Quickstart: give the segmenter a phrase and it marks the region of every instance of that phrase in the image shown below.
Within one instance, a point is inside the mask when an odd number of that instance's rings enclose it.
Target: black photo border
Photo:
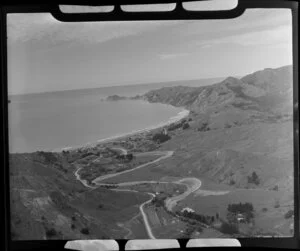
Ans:
[[[1,139],[2,151],[0,151],[1,157],[3,184],[3,197],[4,221],[4,250],[64,250],[64,246],[67,240],[27,241],[12,241],[10,237],[10,212],[9,179],[8,160],[9,156],[8,147],[8,107],[7,84],[7,63],[6,18],[7,14],[12,13],[39,13],[44,12],[51,13],[53,17],[61,21],[68,22],[101,21],[140,21],[157,20],[218,19],[224,19],[237,17],[243,14],[246,9],[261,8],[282,8],[291,9],[293,30],[293,100],[294,104],[293,117],[294,126],[293,130],[294,136],[294,237],[260,238],[238,238],[243,248],[252,247],[268,247],[277,248],[300,249],[300,235],[299,230],[300,226],[299,211],[299,137],[299,115],[298,104],[298,87],[299,83],[298,74],[299,70],[298,65],[298,1],[288,0],[239,0],[238,6],[232,10],[220,11],[187,11],[182,8],[182,1],[172,1],[168,0],[162,1],[146,0],[144,1],[124,0],[121,4],[176,3],[176,7],[173,11],[159,12],[124,12],[120,9],[120,2],[112,1],[91,2],[87,1],[78,2],[71,1],[67,3],[63,1],[49,4],[27,4],[9,3],[1,5],[0,20],[0,33],[1,39],[0,43],[1,55],[0,63],[1,83],[0,93],[1,95]],[[78,5],[115,5],[114,11],[107,13],[85,13],[67,14],[60,11],[58,6],[59,4]],[[125,244],[127,240],[117,240],[121,250],[124,250]],[[180,239],[181,249],[185,249],[185,245],[188,240]]]

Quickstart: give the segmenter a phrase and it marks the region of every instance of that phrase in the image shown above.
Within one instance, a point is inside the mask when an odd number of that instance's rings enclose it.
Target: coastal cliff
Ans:
[[[292,66],[290,65],[274,69],[266,69],[252,73],[240,79],[229,77],[219,83],[210,86],[194,87],[183,86],[167,87],[150,91],[143,95],[141,98],[150,102],[156,103],[156,102],[168,104],[179,107],[182,106],[191,110],[203,112],[210,108],[218,108],[220,109],[227,105],[238,107],[242,109],[254,109],[262,111],[267,109],[272,110],[280,109],[288,111],[291,105],[289,101],[292,99]]]
[[[292,65],[286,66],[274,69],[268,68],[245,76],[239,79],[234,77],[229,77],[222,81],[213,85],[196,87],[184,86],[179,86],[165,87],[158,89],[152,90],[142,95],[137,95],[133,97],[127,97],[116,95],[111,95],[106,98],[107,101],[116,101],[129,99],[134,100],[144,100],[153,103],[160,103],[167,104],[178,107],[183,107],[192,111],[202,113],[210,112],[212,110],[219,110],[231,108],[238,108],[244,110],[254,110],[262,112],[286,112],[290,113],[291,109],[293,95],[292,88]]]

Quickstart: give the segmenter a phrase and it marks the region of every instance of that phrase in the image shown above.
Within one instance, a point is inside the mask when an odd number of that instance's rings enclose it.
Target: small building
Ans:
[[[236,217],[236,218],[239,223],[245,223],[246,221],[245,216],[243,215],[244,214],[238,213]]]
[[[188,207],[186,207],[182,209],[181,212],[184,212],[192,213],[196,212],[192,209]]]

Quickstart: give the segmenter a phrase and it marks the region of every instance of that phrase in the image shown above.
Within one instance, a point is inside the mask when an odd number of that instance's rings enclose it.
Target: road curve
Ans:
[[[183,193],[179,195],[168,198],[165,200],[165,204],[166,208],[170,211],[172,211],[174,207],[177,203],[185,198],[197,190],[201,187],[201,182],[199,179],[192,177],[186,177],[188,178],[184,178],[178,181],[172,182],[178,184],[182,184],[186,186],[187,188],[187,190]]]
[[[142,215],[146,230],[148,235],[150,239],[157,239],[154,236],[148,220],[146,213],[144,211],[144,206],[152,201],[152,200],[155,196],[154,194],[150,193],[147,194],[151,195],[151,199],[150,199],[147,201],[141,204],[139,208]]]
[[[142,168],[160,161],[169,157],[173,155],[174,151],[163,151],[165,152],[160,152],[160,155],[164,155],[157,159],[152,161],[138,166],[132,169],[130,169],[120,172],[104,175],[98,177],[91,182],[94,184],[98,185],[102,185],[104,184],[99,181],[102,181],[106,179],[114,177],[122,174],[132,172],[138,169]]]
[[[171,183],[184,185],[188,188],[185,192],[179,195],[168,198],[165,200],[165,204],[168,210],[172,211],[172,210],[177,203],[185,198],[189,195],[197,190],[201,187],[201,182],[198,178],[190,177],[184,178],[177,181],[169,181],[171,182],[163,181],[140,181],[126,182],[114,184],[106,183],[100,183],[104,180],[110,178],[142,168],[167,158],[173,155],[174,151],[168,151],[160,152],[149,152],[149,154],[154,155],[164,155],[153,161],[143,164],[132,169],[126,170],[121,172],[99,176],[91,182],[96,185],[93,186],[89,185],[86,180],[82,180],[78,173],[82,167],[79,167],[74,173],[76,179],[80,181],[84,186],[93,190],[97,188],[102,185],[117,185],[118,187],[122,187],[139,184],[146,183]],[[153,193],[148,193],[152,198],[148,200],[140,205],[139,209],[143,218],[143,219],[147,233],[150,239],[156,239],[152,231],[146,214],[144,210],[144,206],[152,201],[155,196]],[[138,191],[124,188],[120,189],[121,188],[115,188],[114,191],[126,192],[140,192]]]
[[[81,179],[79,174],[77,173],[83,168],[81,167],[77,169],[74,173],[75,176],[77,180],[81,182],[84,186],[88,188],[95,189],[95,188],[94,186],[90,186],[87,182],[86,180]]]

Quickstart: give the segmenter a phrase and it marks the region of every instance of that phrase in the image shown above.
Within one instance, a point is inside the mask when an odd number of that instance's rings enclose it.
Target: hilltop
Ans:
[[[273,69],[265,69],[261,71],[255,72],[239,79],[233,77],[229,77],[219,83],[207,86],[197,87],[180,86],[172,87],[166,87],[150,91],[140,97],[150,102],[156,102],[170,104],[174,106],[183,106],[195,112],[205,112],[214,109],[223,109],[229,106],[244,109],[262,111],[277,111],[278,109],[282,111],[289,111],[291,107],[292,93],[292,66],[291,65]]]

